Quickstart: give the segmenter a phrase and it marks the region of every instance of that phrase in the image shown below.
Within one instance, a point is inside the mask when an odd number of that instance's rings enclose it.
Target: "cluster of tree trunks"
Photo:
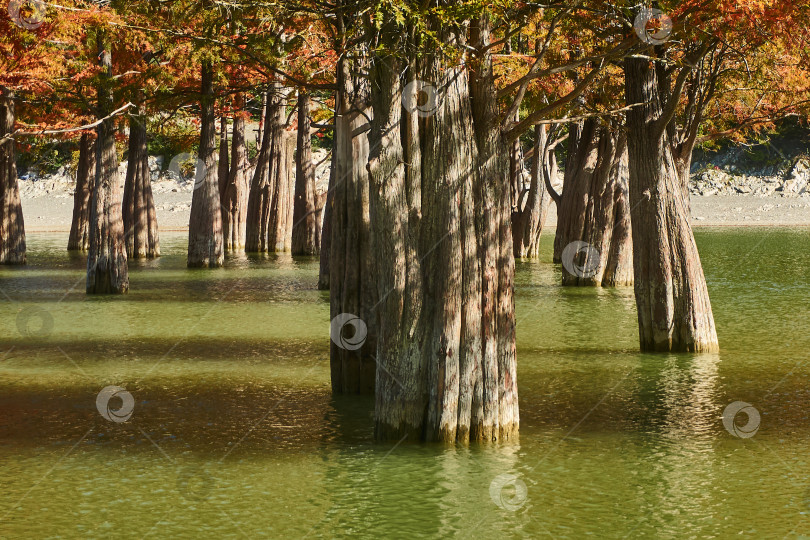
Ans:
[[[274,82],[268,97],[261,143],[258,160],[251,183],[247,209],[245,250],[249,252],[290,251],[292,240],[294,178],[293,173],[293,162],[295,137],[285,130],[285,96],[280,82]]]
[[[660,98],[659,85],[663,82],[650,61],[642,58],[629,58],[624,61],[626,100],[628,104],[639,104],[627,112],[627,131],[629,154],[630,203],[633,226],[633,241],[635,288],[641,349],[651,351],[691,351],[700,352],[717,350],[718,344],[713,316],[705,279],[689,218],[687,196],[673,155],[667,127],[670,121],[667,112],[675,109],[673,105],[666,109]]]
[[[537,258],[539,254],[539,244],[549,206],[552,200],[551,190],[547,186],[546,178],[551,179],[557,176],[557,162],[553,147],[549,141],[547,126],[538,124],[535,128],[535,140],[533,146],[529,183],[528,188],[520,183],[515,191],[516,195],[512,218],[512,223],[514,242],[514,256],[520,258]],[[514,179],[523,168],[522,160],[514,147],[511,156],[511,173]],[[519,139],[512,144],[519,146]]]
[[[87,264],[86,293],[91,294],[119,294],[128,292],[129,285],[127,257],[121,211],[120,184],[117,155],[115,145],[115,131],[114,118],[109,117],[112,110],[111,80],[112,76],[111,54],[103,31],[98,31],[99,56],[103,72],[98,88],[98,116],[102,120],[97,128],[96,161],[96,170],[90,206],[88,260]]]
[[[213,69],[209,62],[202,65],[201,88],[201,130],[197,166],[190,216],[187,266],[192,267],[221,267],[224,261],[223,248],[222,218],[220,210],[220,195],[217,164],[216,127],[214,112]]]
[[[128,146],[128,159],[123,198],[123,219],[127,256],[135,259],[152,258],[160,256],[157,219],[152,190],[148,159],[146,120],[143,115],[133,114],[130,118],[130,130]]]
[[[296,167],[293,218],[292,245],[292,254],[315,255],[319,254],[321,229],[320,212],[316,199],[315,184],[315,168],[312,159],[311,141],[310,95],[304,90],[299,92],[298,105],[298,129],[296,153]]]
[[[610,286],[632,285],[633,281],[632,248],[628,186],[627,147],[624,132],[619,126],[603,125],[599,119],[593,118],[573,127],[569,134],[566,167],[558,212],[558,221],[555,240],[554,260],[563,263],[563,285]],[[575,241],[590,246],[580,252],[565,249]],[[576,255],[577,260],[561,261],[563,256]],[[576,267],[588,270],[584,272],[570,272]]]
[[[249,190],[248,181],[249,166],[247,152],[245,134],[245,118],[240,113],[234,117],[231,146],[231,156],[227,178],[221,188],[221,206],[224,247],[225,251],[239,251],[244,249],[245,243],[246,210]],[[245,103],[242,94],[237,94],[235,101],[237,110],[241,109]],[[223,139],[226,144],[227,139]]]
[[[0,264],[26,264],[26,245],[24,223],[17,176],[15,156],[15,142],[13,138],[3,139],[14,132],[15,114],[14,92],[4,87],[0,87]]]
[[[76,177],[76,186],[74,192],[74,203],[72,220],[67,249],[71,251],[87,251],[89,247],[89,226],[91,198],[95,181],[96,165],[96,151],[95,137],[88,133],[81,135],[79,146],[79,153]]]
[[[472,46],[476,51],[468,67],[446,67],[431,51],[403,65],[401,58],[378,52],[372,62],[370,91],[373,110],[370,138],[372,142],[369,158],[371,235],[379,302],[375,322],[378,327],[375,432],[377,439],[409,438],[453,442],[514,439],[519,423],[515,354],[514,269],[508,148],[500,127],[489,43],[488,20],[471,21]],[[401,72],[410,80],[421,79],[438,87],[441,98],[430,115],[402,108],[403,92],[418,92],[419,85],[402,85]],[[410,50],[398,40],[396,29],[382,30],[387,50]],[[451,45],[461,38],[448,27],[434,26],[435,36]],[[405,103],[420,103],[418,96],[405,94]]]

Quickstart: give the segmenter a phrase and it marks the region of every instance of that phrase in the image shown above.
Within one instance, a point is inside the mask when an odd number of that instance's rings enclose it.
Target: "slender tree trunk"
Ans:
[[[124,187],[123,210],[123,220],[127,253],[129,258],[154,258],[160,255],[157,220],[151,185],[151,180],[148,162],[147,137],[145,117],[141,115],[133,115],[130,119],[130,129],[127,170]]]
[[[547,126],[538,124],[535,128],[535,138],[531,169],[531,177],[529,189],[522,192],[518,198],[512,219],[513,227],[515,257],[526,258],[535,258],[539,256],[539,244],[551,200],[551,196],[546,186],[544,175],[555,178],[557,174],[557,166],[555,154],[547,150]]]
[[[15,147],[16,142],[12,139],[0,142],[0,264],[26,264],[26,244],[23,215],[19,191],[16,166]],[[15,115],[14,92],[0,85],[0,140],[14,131]]]
[[[713,351],[719,349],[712,311],[704,275],[689,219],[689,214],[665,126],[661,125],[663,113],[658,91],[658,76],[648,59],[627,58],[625,64],[626,104],[640,104],[627,112],[630,186],[630,200],[633,228],[635,288],[641,350],[649,351]]]
[[[367,167],[369,152],[368,121],[371,111],[367,109],[368,86],[365,81],[353,80],[349,70],[349,60],[340,60],[338,67],[338,91],[335,124],[335,152],[333,156],[334,171],[330,222],[331,232],[329,265],[330,309],[333,325],[338,326],[333,331],[330,354],[332,393],[364,394],[373,393],[375,388],[376,315],[374,308],[377,301],[370,245],[369,180]],[[357,341],[359,346],[346,346],[347,341],[343,339],[347,327],[334,322],[350,316],[359,318],[365,325],[365,339]]]
[[[423,69],[416,70],[412,61],[409,78],[420,78],[443,90],[434,112],[422,119],[416,109],[400,106],[404,91],[405,103],[418,103],[414,85],[400,86],[402,67],[395,58],[378,53],[372,68],[371,92],[374,111],[371,137],[374,142],[370,156],[372,236],[379,294],[375,434],[378,439],[410,438],[451,442],[458,441],[508,440],[516,437],[519,423],[516,378],[513,289],[514,269],[508,146],[501,132],[490,53],[479,52],[480,56],[470,67],[445,69],[438,58],[425,54]],[[473,45],[481,52],[489,41],[488,20],[473,23]],[[452,44],[453,36],[449,29],[436,27],[436,36]],[[391,44],[388,51],[409,48]]]
[[[317,206],[315,187],[315,169],[312,159],[309,110],[310,106],[310,97],[304,89],[299,92],[298,109],[298,127],[296,161],[296,177],[293,222],[292,253],[304,255],[318,255],[320,247],[320,211]]]
[[[567,183],[564,188],[559,216],[556,241],[563,247],[561,258],[564,285],[608,286],[632,284],[632,246],[629,217],[625,139],[619,130],[600,125],[598,120],[590,119],[585,121],[581,128],[576,156],[567,162],[570,169],[566,171]]]
[[[284,98],[281,85],[274,81],[271,94],[268,98],[261,149],[252,179],[248,203],[246,230],[246,252],[290,251],[292,234],[293,195],[294,190],[292,171],[294,139],[284,129]]]
[[[232,159],[227,183],[222,198],[222,211],[224,248],[229,251],[243,250],[245,246],[245,223],[248,191],[248,162],[245,138],[245,119],[243,115],[237,114],[233,122],[232,145]],[[237,110],[244,106],[244,100],[241,94],[236,97]]]
[[[213,77],[213,70],[209,62],[202,65],[201,109],[202,113],[200,142],[199,146],[196,177],[192,200],[189,228],[188,267],[221,267],[223,263],[223,246],[222,223],[218,177],[216,140],[216,128],[214,112]],[[199,171],[200,166],[205,170]]]
[[[330,267],[331,245],[331,228],[333,201],[334,201],[333,194],[335,186],[337,166],[336,164],[337,148],[336,143],[337,139],[336,132],[333,132],[333,142],[329,180],[325,203],[323,207],[323,214],[321,234],[320,261],[318,290],[329,290],[330,286]],[[334,125],[337,126],[337,120],[335,119]]]
[[[227,118],[223,116],[220,120],[219,158],[218,159],[218,182],[220,198],[223,199],[229,178],[229,153],[227,131]]]
[[[89,229],[90,205],[94,182],[96,165],[95,166],[96,150],[95,138],[86,132],[81,137],[75,189],[73,214],[67,250],[72,251],[87,251],[89,246]]]
[[[90,225],[90,239],[88,252],[86,288],[87,294],[119,294],[126,293],[129,287],[127,258],[123,224],[121,212],[120,183],[118,171],[118,160],[115,145],[115,128],[114,119],[106,119],[97,126],[96,163],[96,171],[91,202]],[[111,90],[112,72],[111,56],[102,31],[98,32],[99,55],[103,71],[103,76],[98,88],[98,118],[105,118],[113,111]]]

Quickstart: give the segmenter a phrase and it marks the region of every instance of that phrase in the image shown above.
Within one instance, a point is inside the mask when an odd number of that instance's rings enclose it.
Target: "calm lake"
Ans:
[[[518,262],[516,280],[521,430],[519,444],[456,447],[372,442],[373,397],[332,397],[329,386],[329,295],[316,289],[318,260],[276,256],[230,259],[222,271],[186,270],[186,233],[162,234],[162,258],[130,265],[131,293],[124,297],[90,298],[84,294],[85,259],[65,253],[67,234],[29,234],[29,266],[0,269],[0,538],[344,538],[437,537],[518,538],[799,536],[810,533],[810,233],[807,229],[699,229],[696,234],[712,299],[722,352],[709,355],[639,354],[633,291],[561,288],[559,269],[550,263],[552,236],[546,233],[541,262]],[[134,397],[132,416],[124,422],[106,420],[96,407],[98,391],[110,385],[123,387]],[[751,404],[762,418],[757,433],[738,438],[723,426],[723,410],[735,400]]]

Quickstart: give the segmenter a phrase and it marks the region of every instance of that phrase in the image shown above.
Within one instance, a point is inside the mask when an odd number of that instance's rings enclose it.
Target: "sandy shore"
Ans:
[[[736,226],[810,226],[810,198],[804,197],[789,198],[780,196],[760,197],[748,195],[730,195],[726,196],[692,196],[693,227]],[[73,206],[73,196],[68,192],[57,192],[33,198],[23,197],[22,201],[26,230],[32,232],[69,232]],[[188,191],[154,193],[160,230],[168,231],[187,230],[192,193]],[[556,208],[552,203],[547,221],[549,227],[556,225]]]

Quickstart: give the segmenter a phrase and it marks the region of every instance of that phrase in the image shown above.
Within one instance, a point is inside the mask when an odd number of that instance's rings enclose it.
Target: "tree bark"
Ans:
[[[213,70],[211,64],[206,62],[202,66],[201,89],[201,131],[196,174],[189,222],[188,267],[221,267],[224,261],[223,252],[222,218],[220,208],[220,197],[218,177],[213,86]],[[198,170],[202,167],[203,171]]]
[[[232,145],[232,156],[228,179],[222,197],[222,211],[224,248],[229,251],[236,251],[243,250],[245,246],[245,226],[247,199],[249,190],[248,181],[248,161],[245,137],[245,117],[241,114],[237,114],[233,122]],[[244,98],[240,93],[236,98],[237,109],[241,109],[244,105]]]
[[[120,183],[118,171],[118,160],[115,145],[115,125],[113,117],[100,122],[97,128],[96,161],[96,170],[91,203],[90,224],[90,239],[88,252],[86,288],[87,294],[123,294],[129,290],[128,267],[123,224],[121,212]],[[103,70],[101,81],[98,88],[98,118],[105,118],[113,111],[111,90],[112,72],[111,55],[103,35],[103,31],[99,31],[98,39],[99,55]]]
[[[332,391],[336,394],[369,394],[375,391],[376,364],[374,358],[377,344],[375,315],[376,293],[370,244],[369,177],[367,167],[369,152],[368,119],[371,113],[367,106],[368,85],[365,81],[353,79],[349,67],[349,60],[342,58],[338,65],[338,93],[336,102],[334,168],[330,224],[331,232],[329,264],[330,314],[332,320],[345,315],[356,316],[366,324],[366,337],[358,348],[341,347],[342,335],[332,335],[330,356]]]
[[[123,220],[127,253],[129,258],[154,258],[160,256],[160,252],[157,222],[148,163],[147,137],[145,117],[141,115],[133,115],[130,119],[130,128],[127,169],[124,188],[123,206]]]
[[[75,189],[73,214],[67,250],[72,251],[87,251],[89,247],[89,229],[90,205],[95,176],[96,142],[94,137],[85,132],[81,137]]]
[[[630,199],[633,229],[635,288],[641,350],[647,351],[686,351],[701,352],[718,350],[718,344],[713,316],[705,279],[690,223],[686,202],[664,122],[668,121],[662,108],[658,90],[659,80],[651,60],[628,57],[625,61],[626,103],[636,105],[627,114],[628,131]]]
[[[219,156],[218,161],[218,182],[220,198],[221,200],[223,198],[229,179],[229,155],[227,131],[227,118],[223,116],[220,120]]]
[[[401,106],[404,91],[405,103],[418,103],[415,85],[400,86],[399,73],[405,71],[396,58],[379,52],[372,67],[371,93],[374,110],[371,138],[374,142],[370,156],[372,236],[379,298],[375,435],[379,440],[407,438],[451,442],[515,439],[519,422],[516,379],[513,288],[514,269],[508,146],[500,130],[491,57],[488,51],[489,25],[486,19],[472,23],[472,43],[478,55],[468,67],[445,68],[437,57],[429,54],[410,64],[407,77],[423,79],[442,91],[435,110],[421,118],[425,111]],[[436,26],[435,35],[453,45],[454,37],[449,28]],[[386,50],[409,50],[399,44]]]
[[[325,202],[323,208],[323,214],[321,234],[320,259],[318,287],[319,290],[330,290],[330,267],[331,245],[331,232],[332,210],[334,202],[333,192],[335,187],[337,166],[336,158],[337,156],[337,137],[336,130],[333,134],[333,142],[328,189]],[[333,125],[337,126],[337,120],[335,116]]]
[[[575,156],[568,161],[564,190],[562,194],[555,241],[563,248],[561,254],[563,285],[606,286],[629,285],[633,284],[632,259],[632,246],[628,200],[626,143],[624,136],[616,126],[602,126],[597,119],[589,119],[581,126]]]
[[[299,93],[298,108],[298,122],[296,164],[296,176],[294,204],[292,244],[292,253],[302,255],[318,255],[320,248],[320,210],[317,206],[315,187],[315,170],[312,158],[310,129],[312,124],[309,117],[310,101],[309,93],[302,89]]]
[[[539,254],[539,247],[540,239],[545,223],[547,213],[551,200],[551,196],[546,186],[544,175],[555,178],[557,174],[557,168],[556,157],[553,151],[548,150],[548,134],[546,125],[536,125],[535,130],[535,138],[530,177],[530,185],[528,190],[524,190],[518,196],[512,219],[515,257],[524,258],[537,258]]]
[[[281,85],[274,81],[267,103],[261,149],[251,183],[246,220],[246,251],[251,252],[290,251],[292,237],[293,187],[292,169],[294,140],[284,129],[284,98]]]
[[[12,139],[0,144],[0,264],[6,264],[13,265],[26,263],[26,244],[23,215],[19,191],[16,165],[15,146],[16,142]],[[5,87],[0,86],[0,139],[13,132],[16,118],[14,101],[15,97],[14,92]]]

